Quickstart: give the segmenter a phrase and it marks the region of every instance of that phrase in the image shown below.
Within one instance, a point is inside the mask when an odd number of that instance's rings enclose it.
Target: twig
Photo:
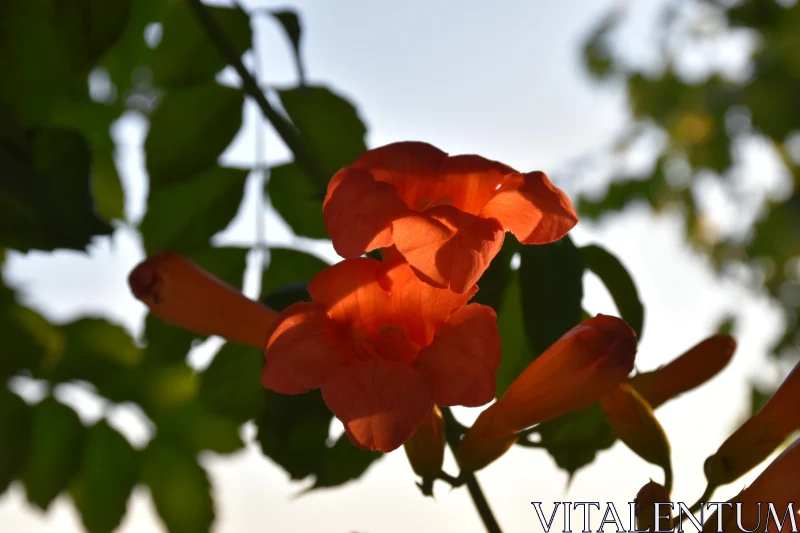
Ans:
[[[239,53],[235,46],[216,21],[205,5],[199,0],[188,0],[199,21],[212,41],[228,63],[234,67],[241,79],[244,92],[254,99],[265,117],[272,125],[281,138],[294,155],[296,163],[320,186],[327,183],[329,178],[318,162],[309,152],[298,131],[292,123],[272,107],[255,79],[243,64]]]
[[[495,518],[486,498],[473,472],[466,472],[462,470],[459,478],[464,480],[474,504],[481,518],[488,533],[502,533],[498,523]],[[447,442],[456,457],[456,461],[458,462],[457,450],[459,445],[463,427],[455,418],[450,409],[442,406],[441,410],[445,421],[445,433]]]

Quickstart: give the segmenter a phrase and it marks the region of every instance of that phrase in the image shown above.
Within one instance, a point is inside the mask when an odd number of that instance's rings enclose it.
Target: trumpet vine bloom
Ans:
[[[388,452],[397,448],[411,437],[429,414],[434,403],[445,406],[478,406],[488,403],[494,397],[496,372],[500,361],[500,341],[495,312],[489,307],[478,304],[465,305],[477,288],[459,294],[421,282],[405,262],[382,262],[365,258],[344,260],[322,271],[307,285],[312,301],[293,304],[283,311],[275,322],[266,345],[262,385],[279,393],[296,394],[320,387],[327,406],[342,421],[353,444],[366,449]]]
[[[766,531],[770,533],[796,531],[800,523],[800,479],[800,439],[798,439],[772,462],[751,484],[730,501],[734,506],[720,506],[722,518],[716,512],[706,519],[703,531],[707,533],[717,532],[720,522],[722,532],[750,530],[748,531]],[[783,516],[791,502],[793,506],[794,516]],[[737,518],[736,503],[741,503],[741,516]],[[773,505],[777,515],[772,514],[769,508],[769,504]],[[740,519],[741,527],[736,523]],[[778,526],[782,521],[783,527]]]
[[[666,365],[654,371],[641,373],[634,376],[627,382],[655,409],[669,400],[697,387],[709,380],[722,370],[730,361],[736,349],[736,341],[732,336],[719,334],[708,338],[699,343]]]
[[[517,432],[535,424],[554,418],[585,406],[608,394],[624,381],[633,367],[637,343],[634,331],[622,320],[613,316],[599,315],[583,322],[569,331],[528,366],[517,378],[498,401],[482,412],[461,443],[459,453],[462,467],[471,470],[483,468],[506,452],[518,439]]]
[[[146,304],[152,313],[170,324],[204,335],[217,335],[233,342],[250,345],[261,349],[265,346],[268,332],[278,315],[274,310],[248,298],[183,256],[173,252],[164,252],[147,258],[129,274],[129,284],[134,296]]]
[[[705,472],[710,488],[734,481],[764,460],[774,451],[794,432],[800,428],[800,363],[790,373],[775,393],[766,403],[759,412],[751,417],[729,437],[725,440],[716,453],[707,459],[705,465]]]
[[[451,156],[429,144],[418,142],[402,142],[367,151],[351,165],[338,171],[329,183],[323,206],[324,220],[336,251],[343,257],[354,258],[374,249],[395,246],[416,273],[428,283],[460,293],[470,291],[502,246],[506,231],[512,231],[522,244],[545,244],[561,239],[578,221],[570,199],[541,172],[521,173],[503,164],[473,155]]]
[[[446,443],[445,437],[443,416],[439,408],[435,404],[426,418],[413,435],[404,445],[405,451],[414,472],[422,478],[432,479],[438,476],[441,471],[443,463]]]

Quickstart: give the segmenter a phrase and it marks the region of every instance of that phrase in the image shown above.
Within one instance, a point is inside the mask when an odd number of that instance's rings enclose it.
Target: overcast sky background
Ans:
[[[580,177],[566,171],[577,158],[604,150],[620,132],[627,118],[623,86],[598,86],[582,72],[580,41],[614,2],[586,0],[485,2],[479,1],[410,0],[402,2],[299,0],[288,4],[250,0],[246,7],[293,7],[299,10],[304,28],[303,53],[309,79],[326,84],[353,101],[367,125],[369,147],[401,140],[425,140],[451,153],[477,153],[525,171],[542,169],[571,194],[579,183],[602,177],[602,169],[586,168]],[[661,365],[712,333],[720,318],[732,308],[743,316],[736,331],[739,347],[733,362],[714,382],[660,409],[657,414],[672,442],[676,500],[692,503],[706,486],[701,465],[731,431],[748,406],[748,379],[775,377],[764,363],[766,348],[777,332],[779,315],[766,301],[714,276],[704,258],[685,248],[679,217],[635,208],[600,225],[581,222],[572,234],[578,245],[596,241],[616,253],[634,276],[646,307],[645,331],[636,366],[644,371]],[[437,485],[436,500],[421,497],[402,449],[374,465],[356,484],[295,497],[307,484],[294,484],[252,445],[245,451],[229,457],[202,456],[214,483],[218,533],[284,532],[397,533],[438,531],[483,532],[466,490]],[[87,255],[72,252],[11,254],[4,274],[29,302],[54,320],[65,321],[87,314],[102,314],[138,334],[146,308],[130,295],[126,282],[128,271],[144,257],[136,231],[122,227],[112,237],[95,240]],[[627,503],[649,479],[662,480],[662,473],[618,443],[568,484],[566,477],[543,451],[515,449],[478,475],[501,526],[508,532],[541,530],[531,501],[561,501],[615,501],[627,524]],[[17,484],[0,498],[0,529],[3,533],[82,532],[78,515],[66,497],[59,498],[46,515],[25,503],[23,489]],[[125,181],[127,218],[136,224],[146,206],[146,185],[141,147],[147,123],[131,115],[118,123],[114,133],[123,146],[118,161]],[[294,84],[295,73],[290,50],[276,24],[261,16],[253,21],[268,84]],[[653,56],[648,41],[661,0],[638,1],[619,43],[633,61],[647,62]],[[251,178],[245,203],[219,241],[245,245],[255,241],[257,178]],[[120,531],[141,533],[163,530],[145,489],[138,490]],[[224,157],[227,162],[253,164],[257,110],[248,103],[244,128]],[[270,214],[266,223],[269,243],[307,246],[334,261],[336,257],[329,245],[296,240],[282,222]],[[590,278],[585,301],[590,312],[617,313],[607,293],[597,281]],[[60,391],[61,399],[79,407],[86,421],[100,417],[100,406],[91,398],[69,389]],[[116,410],[113,422],[131,438],[141,441],[146,433],[130,411]],[[287,152],[273,134],[266,135],[268,161],[285,161]],[[770,159],[751,146],[766,183],[778,188],[781,182],[768,174]],[[206,365],[218,341],[192,355],[194,364]],[[754,474],[718,492],[716,500],[733,496]],[[718,56],[736,65],[738,48],[725,46]],[[455,411],[465,422],[475,418],[479,410],[462,409]],[[250,274],[245,289],[252,295],[257,276]],[[726,205],[719,201],[715,212],[726,214]]]

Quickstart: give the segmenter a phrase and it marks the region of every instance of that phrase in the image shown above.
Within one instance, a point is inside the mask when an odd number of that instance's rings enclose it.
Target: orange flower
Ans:
[[[772,503],[777,514],[778,523],[782,520],[789,504],[792,503],[795,514],[795,524],[800,524],[800,478],[800,438],[782,453],[756,478],[752,484],[730,500],[733,506],[721,506],[722,514],[722,532],[741,531],[736,524],[736,503],[741,503],[741,525],[748,530],[768,531],[772,533],[778,531],[791,532],[792,521],[787,516],[782,529],[778,529],[774,516],[771,516],[768,504]],[[709,533],[717,531],[718,519],[716,511],[706,521],[703,531]],[[758,502],[762,504],[759,510]]]
[[[185,257],[173,252],[165,252],[150,257],[138,265],[131,273],[128,281],[134,296],[147,305],[152,313],[170,324],[204,335],[217,335],[234,342],[250,345],[261,349],[265,346],[268,332],[278,315],[275,311],[246,297],[238,291],[213,276]]]
[[[517,440],[518,431],[588,405],[614,390],[627,376],[633,367],[637,342],[633,330],[622,320],[613,316],[599,315],[583,322],[569,331],[535,360],[522,372],[498,401],[482,412],[461,443],[459,453],[463,466],[471,470],[477,470],[484,467],[507,451]]]
[[[666,365],[654,371],[637,374],[628,381],[654,409],[662,405],[669,400],[678,396],[701,385],[719,373],[730,361],[736,349],[736,341],[730,335],[715,335],[702,341]]]
[[[652,532],[661,531],[671,531],[673,528],[673,519],[670,506],[671,500],[667,491],[663,486],[651,480],[640,489],[635,499],[636,507],[636,529],[642,531],[648,531]],[[658,507],[658,514],[656,511],[655,503],[664,504]]]
[[[284,310],[276,321],[267,343],[262,385],[279,393],[296,394],[320,387],[326,404],[343,423],[352,442],[358,447],[385,452],[394,450],[410,438],[428,415],[433,404],[475,406],[484,405],[494,397],[496,372],[500,361],[500,341],[495,312],[489,307],[477,304],[465,305],[477,288],[461,294],[433,287],[419,280],[406,262],[383,263],[372,259],[358,258],[346,260],[324,270],[309,283],[308,289],[314,303],[297,303]]]
[[[794,432],[800,428],[800,364],[798,364],[787,377],[778,389],[757,414],[753,415],[724,442],[715,454],[708,458],[705,464],[705,471],[710,487],[715,487],[735,480],[764,460]]]
[[[412,468],[416,474],[423,478],[435,478],[441,471],[443,463],[446,444],[444,430],[444,423],[442,414],[438,407],[434,405],[425,420],[418,428],[412,437],[403,445]]]
[[[323,207],[324,219],[336,250],[342,257],[353,258],[375,249],[395,246],[416,271],[426,282],[461,293],[469,291],[501,248],[506,231],[512,231],[523,244],[542,244],[555,241],[564,236],[577,222],[577,216],[568,198],[541,172],[522,174],[503,164],[473,155],[450,156],[431,145],[419,142],[402,142],[367,151],[350,166],[339,171],[330,181]]]

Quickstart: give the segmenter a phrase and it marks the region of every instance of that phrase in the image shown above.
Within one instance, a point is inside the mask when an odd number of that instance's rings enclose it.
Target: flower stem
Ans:
[[[312,155],[294,125],[270,104],[258,83],[242,62],[239,52],[224,30],[218,25],[211,13],[201,0],[188,0],[197,18],[216,47],[230,65],[237,71],[242,83],[242,88],[245,93],[254,99],[264,115],[293,154],[296,162],[311,178],[320,187],[326,186],[329,178],[316,159]]]
[[[502,531],[475,476],[473,472],[466,472],[462,470],[458,477],[464,480],[474,504],[488,533],[502,533]],[[457,421],[451,411],[449,407],[440,407],[445,421],[445,433],[447,442],[456,458],[457,463],[458,461],[457,450],[459,445],[463,426]]]

